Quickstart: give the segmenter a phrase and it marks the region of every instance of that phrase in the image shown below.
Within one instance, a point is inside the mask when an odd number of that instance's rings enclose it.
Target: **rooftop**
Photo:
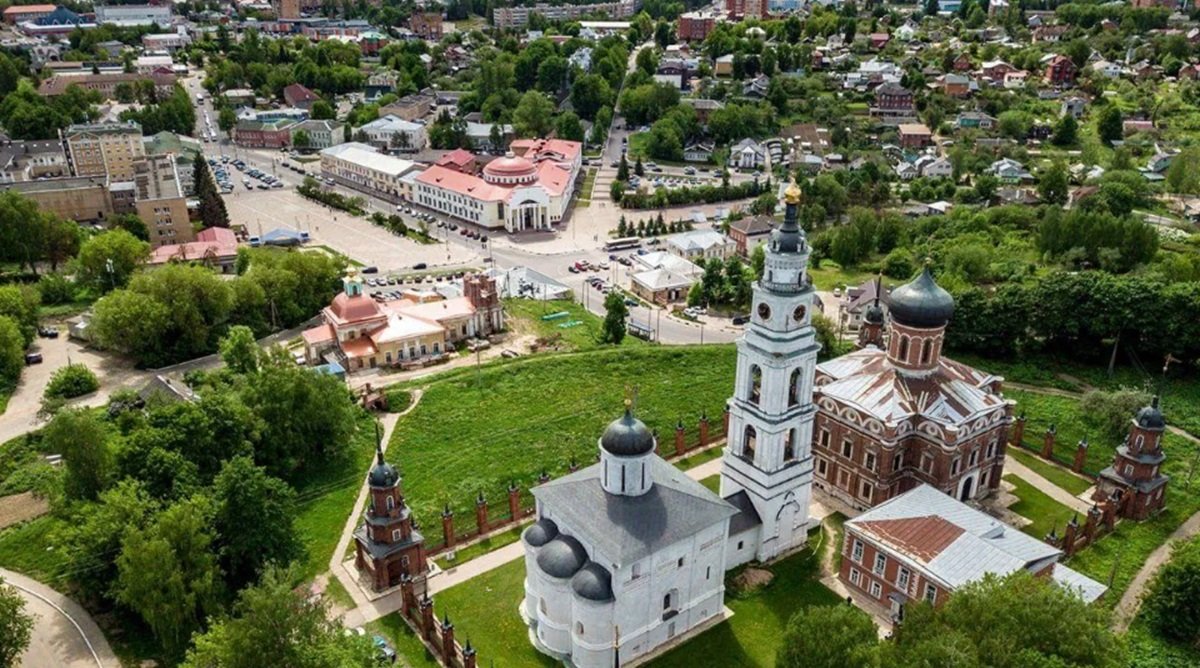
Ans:
[[[321,156],[328,156],[348,161],[372,170],[394,176],[399,176],[417,167],[412,161],[402,159],[380,153],[375,148],[363,143],[349,142],[330,147],[321,151]]]

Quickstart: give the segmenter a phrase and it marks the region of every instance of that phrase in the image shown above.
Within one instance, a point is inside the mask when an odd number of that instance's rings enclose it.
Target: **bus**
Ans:
[[[641,245],[641,239],[637,237],[628,237],[615,239],[605,242],[604,246],[604,250],[609,252],[628,249],[635,248]]]

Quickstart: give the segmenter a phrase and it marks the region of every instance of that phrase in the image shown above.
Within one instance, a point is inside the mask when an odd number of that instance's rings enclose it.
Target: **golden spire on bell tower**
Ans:
[[[804,195],[793,177],[791,180],[789,185],[784,194],[785,202],[788,204],[801,204]]]

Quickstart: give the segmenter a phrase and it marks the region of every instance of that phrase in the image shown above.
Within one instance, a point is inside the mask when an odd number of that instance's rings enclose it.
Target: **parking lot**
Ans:
[[[212,157],[207,159],[217,184],[222,193],[228,194],[236,191],[235,180],[241,175],[240,182],[243,189],[248,190],[257,189],[261,190],[280,189],[284,188],[286,184],[275,176],[260,170],[239,159],[231,159],[227,156],[223,156],[219,159]]]

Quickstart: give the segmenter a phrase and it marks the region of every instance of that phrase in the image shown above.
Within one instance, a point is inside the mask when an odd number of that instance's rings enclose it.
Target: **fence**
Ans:
[[[433,599],[427,594],[416,596],[414,581],[406,574],[401,581],[402,616],[438,661],[449,668],[477,668],[477,653],[468,640],[465,646],[461,645],[455,640],[454,627],[447,615],[439,622],[434,612]]]
[[[1070,460],[1055,451],[1058,435],[1055,423],[1047,423],[1044,427],[1040,424],[1028,423],[1026,416],[1022,414],[1015,419],[1010,439],[1011,443],[1037,456],[1070,469],[1075,473],[1095,478],[1099,472],[1088,467],[1086,461],[1090,445],[1085,438],[1078,442]],[[1032,443],[1026,441],[1027,430],[1036,434],[1040,427],[1041,439]]]

